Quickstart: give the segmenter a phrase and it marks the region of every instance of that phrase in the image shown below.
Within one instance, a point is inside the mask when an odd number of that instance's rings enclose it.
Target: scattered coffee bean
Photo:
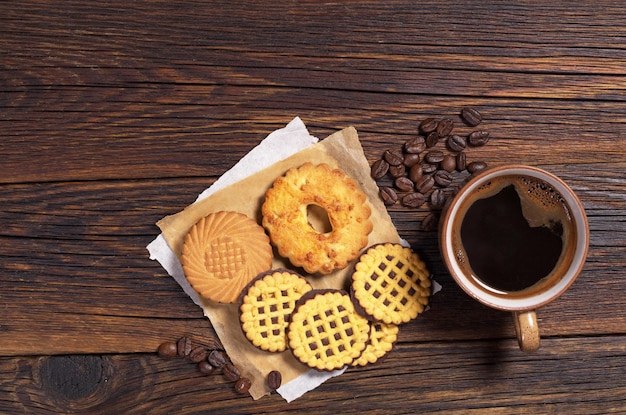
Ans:
[[[197,346],[192,349],[188,357],[192,362],[197,363],[207,359],[208,355],[208,353],[204,346]]]
[[[415,184],[416,189],[421,193],[424,194],[431,190],[435,183],[433,177],[429,175],[423,175]]]
[[[380,159],[378,160],[372,164],[371,171],[371,176],[374,180],[378,180],[384,177],[387,173],[389,169],[389,163],[387,163],[384,159]]]
[[[389,170],[389,174],[393,177],[396,178],[403,176],[405,176],[406,172],[406,168],[404,164],[398,164],[400,165],[390,166]]]
[[[437,169],[437,165],[428,163],[421,163],[420,165],[422,168],[423,174],[429,174],[434,173]]]
[[[179,356],[184,357],[188,356],[191,352],[192,348],[192,343],[191,339],[185,336],[179,339],[177,343],[177,352]]]
[[[392,166],[402,164],[404,158],[402,152],[397,150],[386,150],[383,154],[384,160]]]
[[[394,180],[394,186],[399,190],[404,192],[408,192],[413,190],[414,186],[414,184],[409,178],[405,177],[399,177]]]
[[[250,379],[245,377],[240,377],[236,382],[234,388],[237,393],[244,394],[248,392],[252,384],[251,380]]]
[[[470,107],[464,107],[461,112],[461,117],[468,126],[474,127],[481,123],[482,119],[482,116],[479,111],[474,108]]]
[[[445,187],[449,186],[452,182],[453,181],[453,177],[451,173],[450,173],[445,170],[439,170],[434,173],[433,177],[434,181],[438,186]]]
[[[282,373],[276,370],[272,370],[272,371],[268,373],[266,380],[267,380],[267,386],[268,386],[270,390],[274,391],[280,387],[282,383]]]
[[[422,230],[427,231],[433,231],[437,229],[438,219],[437,215],[435,213],[431,212],[422,220],[421,224]]]
[[[414,184],[421,176],[422,178],[423,173],[423,169],[421,165],[416,165],[412,167],[411,168],[409,172],[409,178]]]
[[[427,153],[425,157],[425,161],[431,164],[436,164],[440,162],[444,159],[444,154],[442,151],[436,150],[432,150]]]
[[[436,130],[438,125],[438,121],[436,118],[430,117],[428,118],[424,118],[419,125],[419,130],[424,133],[427,134]]]
[[[407,141],[404,145],[404,149],[405,153],[418,154],[422,152],[426,149],[426,143],[424,137],[418,136]]]
[[[225,376],[227,380],[235,382],[239,379],[241,375],[239,370],[231,363],[226,363],[222,368],[223,375]]]
[[[213,374],[216,370],[216,368],[209,363],[209,362],[205,360],[200,362],[199,362],[197,366],[200,373],[207,375]]]
[[[408,168],[410,168],[420,162],[420,155],[417,153],[407,153],[404,157],[403,165]]]
[[[460,124],[461,128],[474,127],[482,123],[482,115],[473,107],[463,107],[460,113],[462,124],[450,117],[428,117],[420,121],[418,135],[407,140],[396,148],[390,148],[385,151],[380,159],[375,161],[371,167],[371,175],[376,181],[391,176],[392,183],[380,187],[380,198],[386,206],[392,206],[398,203],[407,208],[422,208],[427,201],[431,213],[435,213],[448,203],[454,193],[452,188],[462,181],[457,179],[461,174],[474,173],[487,166],[482,162],[468,163],[466,153],[467,148],[485,145],[490,139],[489,131],[475,130],[468,134],[454,130]],[[437,227],[438,215],[429,215],[423,219],[422,227],[428,231]],[[440,141],[444,142],[443,151],[438,148]]]
[[[439,136],[437,132],[432,132],[427,135],[425,142],[427,148],[431,148],[435,146],[438,142],[440,137]]]
[[[476,147],[485,145],[489,140],[490,135],[489,132],[482,130],[472,132],[468,137],[468,140],[469,144]]]
[[[390,187],[385,186],[380,188],[380,196],[383,202],[386,206],[391,206],[395,204],[398,200],[398,196],[394,189]]]
[[[449,136],[446,143],[449,150],[453,152],[459,152],[463,151],[466,147],[467,143],[465,138],[459,135],[452,135],[450,136]]]
[[[454,127],[454,123],[452,119],[448,118],[442,118],[438,123],[436,129],[437,134],[441,137],[447,137],[452,131]]]
[[[448,172],[453,172],[456,168],[456,156],[450,154],[446,154],[443,159],[440,163],[440,167],[444,170]]]
[[[467,164],[466,158],[466,154],[465,152],[461,152],[456,155],[456,170],[460,172],[466,170]]]
[[[425,202],[426,198],[425,197],[422,193],[417,192],[413,192],[406,195],[402,198],[401,203],[402,205],[406,207],[417,208],[421,207]]]
[[[178,354],[177,343],[167,341],[159,345],[158,350],[157,352],[159,357],[168,359],[171,358],[176,357]]]
[[[227,362],[226,356],[222,352],[217,350],[212,350],[209,354],[207,359],[210,364],[216,368],[222,368]]]
[[[487,166],[486,162],[474,161],[476,162],[472,162],[467,165],[467,171],[472,174],[476,173],[486,168]]]
[[[443,207],[446,201],[446,196],[445,192],[441,189],[436,189],[431,193],[430,198],[431,206],[438,209]]]

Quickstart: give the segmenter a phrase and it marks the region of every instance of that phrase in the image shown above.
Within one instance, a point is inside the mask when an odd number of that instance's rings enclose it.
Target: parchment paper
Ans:
[[[219,304],[200,298],[184,279],[179,259],[184,237],[193,224],[209,213],[222,210],[231,210],[246,214],[260,222],[260,209],[266,191],[277,177],[282,176],[289,168],[299,166],[305,162],[326,163],[333,167],[339,167],[358,182],[362,190],[367,194],[372,213],[371,219],[374,225],[368,245],[381,242],[401,242],[400,238],[378,194],[378,187],[370,176],[370,168],[361,146],[355,129],[350,127],[336,133],[317,143],[300,150],[285,158],[273,162],[266,160],[269,166],[259,170],[258,157],[242,160],[233,170],[241,172],[239,177],[228,175],[220,189],[203,193],[197,201],[178,213],[164,218],[157,224],[163,233],[148,246],[152,259],[157,259],[178,282],[185,291],[204,311],[209,318],[233,363],[240,369],[243,375],[252,379],[251,397],[257,399],[268,393],[265,377],[272,370],[279,370],[283,377],[283,385],[278,391],[288,402],[317,386],[327,379],[342,373],[345,369],[329,373],[311,370],[296,360],[289,351],[278,353],[264,352],[253,346],[245,337],[239,325],[237,306],[233,304]],[[352,271],[351,263],[346,269],[336,271],[326,276],[309,276],[300,269],[295,270],[306,276],[315,288],[343,288]],[[305,126],[296,118],[285,129],[291,127],[291,133],[303,135],[300,128]],[[272,268],[285,267],[294,269],[286,260],[275,255]],[[258,170],[252,174],[245,175],[247,167]],[[285,147],[291,145],[288,139],[282,142]]]

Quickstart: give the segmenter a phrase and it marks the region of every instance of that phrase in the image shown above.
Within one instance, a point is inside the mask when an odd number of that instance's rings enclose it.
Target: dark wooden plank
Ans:
[[[618,2],[571,2],[560,4],[489,2],[386,1],[277,3],[245,1],[124,2],[113,0],[94,4],[80,1],[0,1],[0,285],[0,305],[0,413],[283,413],[294,410],[307,413],[618,413],[624,411],[624,310],[626,183],[624,72],[626,57],[626,8]],[[427,115],[455,116],[463,105],[476,105],[484,114],[493,138],[487,147],[470,151],[470,157],[494,164],[520,162],[544,167],[563,177],[581,197],[589,216],[592,237],[589,258],[579,279],[562,298],[538,311],[544,346],[536,355],[523,355],[516,349],[509,314],[487,309],[467,297],[453,283],[439,259],[435,234],[418,230],[416,224],[427,212],[389,208],[400,233],[423,254],[444,290],[432,299],[431,310],[401,330],[399,348],[381,364],[349,372],[289,405],[276,396],[257,402],[235,394],[220,375],[202,379],[187,363],[159,360],[153,353],[159,342],[188,334],[201,341],[212,327],[163,269],[148,259],[145,246],[158,232],[153,222],[182,208],[270,132],[298,114],[319,138],[351,124],[358,129],[369,161],[415,134],[417,121]]]
[[[125,352],[154,350],[162,339],[198,329],[205,330],[209,325],[199,310],[156,262],[150,261],[145,246],[159,233],[154,222],[192,202],[212,179],[169,179],[171,180],[70,182],[39,184],[3,185],[3,202],[0,209],[0,222],[6,224],[0,236],[0,302],[4,304],[0,335],[0,349],[3,355],[51,353]],[[626,212],[615,210],[615,201],[611,201],[612,188],[584,188],[585,181],[574,176],[566,178],[579,188],[584,202],[590,206],[591,246],[589,260],[579,280],[563,297],[539,312],[545,336],[622,333],[626,331],[626,322],[623,318],[624,266],[623,248],[626,236],[622,225]],[[438,252],[436,234],[418,230],[418,220],[428,212],[423,208],[417,211],[396,207],[390,211],[399,231],[425,258],[444,290],[433,298],[431,311],[402,330],[406,339],[428,339],[511,338],[513,334],[509,315],[481,307],[460,291],[443,267]],[[613,171],[604,171],[606,184],[619,189],[623,182]],[[478,330],[472,321],[480,321]]]
[[[546,341],[546,347],[536,354],[525,355],[509,342],[492,341],[444,343],[434,342],[400,343],[383,362],[365,368],[351,369],[287,405],[277,394],[254,401],[249,397],[236,394],[227,380],[219,373],[206,377],[200,376],[194,365],[180,358],[165,361],[154,355],[103,355],[0,358],[0,410],[4,413],[52,413],[65,412],[99,414],[120,413],[207,413],[226,414],[299,412],[320,414],[351,413],[443,413],[447,414],[502,413],[531,414],[558,413],[621,413],[626,406],[626,380],[623,375],[626,368],[626,349],[623,336],[605,336],[601,338],[551,339]]]

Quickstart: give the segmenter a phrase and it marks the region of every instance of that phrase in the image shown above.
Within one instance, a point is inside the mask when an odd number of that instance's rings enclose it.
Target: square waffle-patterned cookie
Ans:
[[[242,291],[239,301],[239,316],[242,329],[247,338],[257,347],[265,351],[276,352],[284,351],[287,347],[286,329],[297,300],[312,288],[305,278],[295,272],[285,269],[278,269],[262,273],[258,276]]]
[[[415,252],[399,244],[385,243],[370,246],[359,258],[352,276],[351,293],[358,310],[363,312],[372,319],[389,324],[398,324],[405,323],[417,317],[428,303],[431,284],[430,275],[424,263]]]
[[[315,369],[328,371],[338,369],[350,364],[361,355],[366,346],[369,335],[370,325],[368,320],[356,312],[349,295],[345,291],[328,289],[310,291],[299,300],[293,313],[287,330],[289,346],[296,358],[303,363]]]

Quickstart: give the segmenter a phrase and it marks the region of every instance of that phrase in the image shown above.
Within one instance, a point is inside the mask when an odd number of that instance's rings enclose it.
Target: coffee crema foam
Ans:
[[[558,276],[566,269],[576,247],[574,224],[570,214],[570,210],[563,196],[549,184],[540,179],[524,175],[513,175],[493,178],[477,187],[460,205],[457,217],[459,228],[468,210],[476,201],[494,196],[512,184],[519,195],[523,216],[531,227],[546,227],[561,235],[563,247],[559,258],[553,270],[544,278],[530,287],[520,291],[510,292],[501,291],[488,286],[477,277],[472,269],[461,240],[460,232],[456,233],[453,238],[452,244],[457,262],[466,275],[472,275],[473,282],[482,289],[494,294],[510,297],[527,295],[531,292],[538,291],[558,280]],[[527,260],[532,261],[533,257]]]

